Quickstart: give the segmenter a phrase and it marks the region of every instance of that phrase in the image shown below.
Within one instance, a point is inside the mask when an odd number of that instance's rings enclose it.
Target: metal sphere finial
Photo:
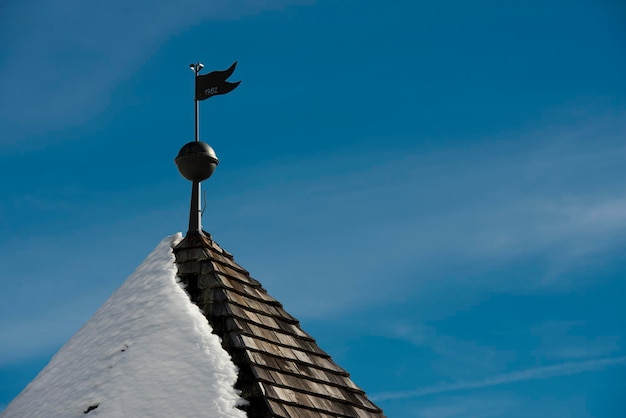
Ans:
[[[200,182],[209,178],[213,173],[219,162],[215,152],[211,146],[201,141],[194,141],[186,144],[182,147],[175,159],[175,162],[181,175],[192,182]]]
[[[194,97],[195,119],[195,141],[185,144],[180,150],[175,160],[176,164],[181,175],[192,182],[192,194],[191,199],[188,235],[203,235],[201,220],[203,211],[200,204],[201,182],[211,177],[219,161],[212,147],[199,140],[199,101],[205,100],[216,95],[226,94],[235,89],[240,82],[228,82],[227,80],[232,74],[236,66],[236,61],[227,70],[219,71],[214,71],[204,75],[199,75],[200,70],[205,66],[201,63],[192,63],[188,66],[194,73],[194,87],[195,93]]]

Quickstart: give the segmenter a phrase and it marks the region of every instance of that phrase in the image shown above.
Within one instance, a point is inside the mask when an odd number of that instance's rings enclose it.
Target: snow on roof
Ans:
[[[110,417],[189,417],[194,416],[245,417],[245,413],[235,407],[242,401],[233,387],[237,378],[237,370],[197,306],[193,304],[177,282],[172,246],[181,240],[181,234],[164,239],[137,269],[73,338],[68,341],[39,374],[7,408],[0,416],[4,418],[23,417],[35,418]]]

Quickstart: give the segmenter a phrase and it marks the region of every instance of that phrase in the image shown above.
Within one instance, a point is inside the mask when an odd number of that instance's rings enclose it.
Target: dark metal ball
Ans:
[[[212,147],[205,143],[198,141],[186,143],[182,148],[175,159],[175,162],[182,176],[191,181],[202,181],[208,179],[213,173],[219,162],[215,152]]]

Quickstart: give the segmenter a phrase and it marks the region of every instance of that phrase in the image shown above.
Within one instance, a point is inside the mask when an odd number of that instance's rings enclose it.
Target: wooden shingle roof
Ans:
[[[223,249],[206,233],[189,235],[174,248],[179,276],[192,300],[203,311],[214,331],[221,339],[222,345],[239,368],[239,376],[236,386],[249,403],[245,409],[250,418],[291,417],[352,417],[384,417],[382,410],[370,401],[362,390],[352,382],[347,372],[336,364],[327,353],[318,347],[314,339],[300,328],[298,320],[286,312],[278,301],[268,294],[259,282],[251,277],[247,271],[235,262],[232,255]]]

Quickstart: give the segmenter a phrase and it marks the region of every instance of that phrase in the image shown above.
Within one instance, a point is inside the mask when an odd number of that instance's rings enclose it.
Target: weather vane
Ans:
[[[226,81],[234,72],[237,62],[234,62],[227,70],[219,71],[214,71],[204,75],[199,75],[200,70],[205,66],[201,63],[189,64],[195,75],[195,94],[194,98],[195,112],[195,140],[184,145],[180,150],[175,160],[176,164],[181,175],[192,182],[192,195],[191,200],[188,236],[203,235],[201,221],[202,211],[200,202],[201,182],[211,176],[219,162],[215,152],[211,146],[199,140],[199,101],[218,95],[229,93],[237,87],[240,82],[230,82]]]

